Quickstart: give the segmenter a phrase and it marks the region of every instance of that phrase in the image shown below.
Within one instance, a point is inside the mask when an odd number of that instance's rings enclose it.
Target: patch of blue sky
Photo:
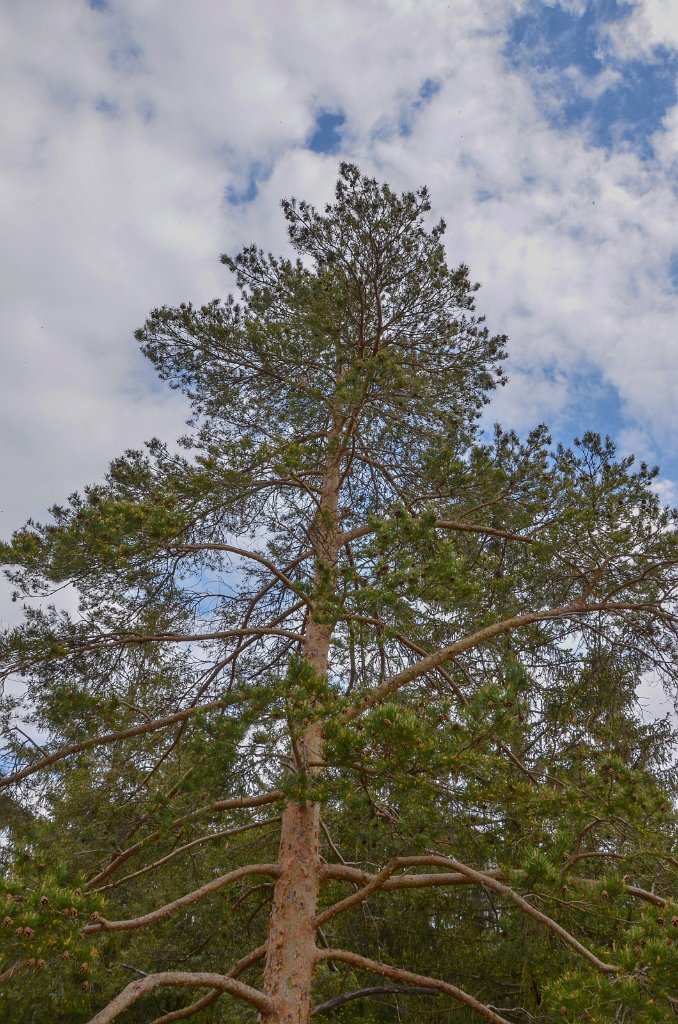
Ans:
[[[592,369],[568,377],[570,392],[570,400],[560,419],[558,430],[564,443],[570,443],[575,436],[580,437],[585,431],[593,431],[604,436],[608,435],[615,439],[628,424],[617,389],[603,378],[600,372]]]
[[[101,95],[95,99],[95,109],[104,116],[113,119],[120,117],[120,108],[117,102],[104,95]]]
[[[675,250],[670,256],[668,269],[670,282],[673,290],[678,292],[678,250]]]
[[[104,11],[109,9],[109,5],[108,0],[87,0],[88,5],[91,9],[99,11]]]
[[[306,144],[308,149],[314,152],[329,155],[339,152],[342,142],[342,134],[341,130],[346,120],[345,114],[341,111],[332,111],[323,109],[318,112],[315,121],[314,126]]]
[[[156,114],[156,107],[153,101],[147,98],[141,98],[136,105],[137,112],[142,121],[146,124],[151,122],[154,118]]]
[[[580,13],[536,0],[532,0],[526,11],[513,21],[504,54],[513,67],[532,81],[545,114],[556,127],[585,124],[593,144],[606,148],[629,145],[646,158],[652,155],[651,137],[658,130],[667,111],[677,100],[678,53],[657,47],[648,60],[620,60],[605,42],[606,31],[612,23],[631,15],[632,5],[618,0],[590,0]]]
[[[261,164],[254,162],[248,169],[243,181],[238,184],[230,184],[226,187],[224,195],[226,203],[232,206],[239,206],[253,201],[257,197],[259,184],[266,179],[268,173]]]
[[[401,117],[398,129],[399,135],[406,137],[411,134],[413,123],[419,113],[441,89],[441,83],[434,79],[426,78],[422,83],[413,102],[408,107]]]

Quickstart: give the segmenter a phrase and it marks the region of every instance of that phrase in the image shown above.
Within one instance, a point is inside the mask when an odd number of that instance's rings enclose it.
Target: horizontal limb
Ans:
[[[415,889],[439,886],[453,886],[474,884],[466,875],[460,872],[437,872],[435,873],[405,874],[386,878],[380,888],[386,891],[390,891],[402,889]],[[360,884],[367,887],[377,876],[363,870],[347,865],[333,864],[324,866],[322,872],[322,880],[337,880]],[[483,874],[499,879],[505,879],[505,872],[500,869],[490,869]]]
[[[198,988],[209,987],[232,995],[251,1004],[265,1017],[274,1013],[275,1009],[273,1002],[265,994],[254,988],[227,976],[206,972],[195,972],[168,971],[152,975],[133,981],[105,1007],[91,1019],[90,1024],[109,1024],[141,998],[162,987],[185,987]]]
[[[511,1023],[474,997],[455,986],[443,981],[418,974],[378,962],[348,951],[339,949],[319,949],[316,953],[317,960],[338,961],[346,963],[360,970],[381,975],[402,983],[433,989],[447,994],[495,1024],[509,1024]]]
[[[207,883],[201,887],[145,915],[130,919],[112,921],[100,917],[93,923],[82,928],[83,934],[90,934],[102,931],[131,930],[153,924],[169,916],[173,913],[193,904],[199,901],[242,877],[250,875],[263,874],[276,877],[281,873],[278,864],[252,864],[238,868]]]
[[[380,888],[386,891],[405,889],[416,889],[441,886],[454,886],[486,883],[470,878],[466,872],[442,872],[431,873],[404,874],[387,878]],[[323,866],[322,880],[334,880],[345,881],[366,886],[378,876],[349,865],[332,864]],[[658,894],[632,884],[624,884],[624,892],[659,907],[666,907],[669,901]],[[506,873],[501,869],[489,869],[482,872],[483,878],[491,878],[501,881],[506,881]],[[600,880],[576,876],[572,876],[573,882],[591,886],[600,885]],[[412,858],[401,858],[402,862],[412,863]],[[430,858],[424,858],[426,863],[430,863]]]

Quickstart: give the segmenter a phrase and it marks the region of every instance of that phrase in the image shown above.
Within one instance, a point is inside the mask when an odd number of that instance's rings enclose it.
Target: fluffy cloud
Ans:
[[[632,59],[640,55],[649,56],[659,48],[678,48],[678,20],[674,0],[631,0],[630,5],[632,9],[629,17],[621,19],[610,30],[609,37],[617,53],[625,59]]]
[[[592,74],[573,65],[549,70],[512,60],[512,24],[541,6],[531,0],[463,0],[452,5],[438,0],[340,0],[330,5],[304,0],[186,4],[177,0],[24,0],[4,8],[2,76],[13,103],[0,140],[3,167],[3,342],[0,354],[0,449],[5,483],[0,525],[4,532],[83,483],[101,476],[110,457],[154,434],[169,438],[181,432],[186,411],[181,399],[157,386],[130,337],[152,306],[222,294],[229,285],[216,256],[253,240],[276,251],[286,244],[278,199],[293,193],[321,203],[330,197],[338,159],[345,156],[398,187],[431,186],[435,214],[447,218],[449,259],[469,263],[474,277],[485,282],[478,301],[493,330],[509,333],[512,383],[500,395],[493,414],[522,429],[543,418],[564,431],[606,424],[605,394],[615,393],[621,441],[642,440],[646,457],[671,459],[665,439],[678,425],[678,381],[673,371],[678,302],[674,232],[678,205],[673,184],[678,108],[668,109],[645,154],[623,140],[604,146],[593,137],[590,120],[560,118],[554,76],[592,104],[615,93],[628,58],[651,60],[654,46],[676,44],[667,4],[646,0],[610,25],[599,24],[599,50],[615,54],[614,62]],[[338,114],[339,151],[314,153],[307,145],[322,111]],[[574,19],[586,16],[587,4],[554,0],[543,6]],[[599,392],[582,381],[600,381]]]

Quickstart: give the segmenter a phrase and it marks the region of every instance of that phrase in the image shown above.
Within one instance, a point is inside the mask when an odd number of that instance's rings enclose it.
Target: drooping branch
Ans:
[[[250,694],[233,693],[224,698],[205,704],[192,706],[176,713],[132,727],[109,733],[66,746],[22,769],[8,775],[0,776],[0,789],[10,786],[32,775],[56,762],[98,746],[109,745],[116,742],[163,729],[201,713],[224,709],[249,699]]]
[[[656,893],[634,885],[624,884],[624,891],[629,895],[662,908],[667,906],[669,901],[665,898]],[[590,886],[600,885],[600,880],[585,878],[575,875],[572,879],[574,882]]]
[[[264,1017],[274,1014],[275,1008],[272,1000],[258,990],[227,976],[206,972],[191,972],[169,971],[151,975],[133,981],[105,1007],[91,1019],[90,1024],[109,1024],[140,999],[158,989],[164,987],[183,987],[198,988],[209,987],[214,990],[230,994],[253,1005]]]
[[[360,970],[378,974],[404,984],[409,984],[439,991],[447,994],[495,1024],[511,1024],[506,1019],[468,993],[449,983],[388,965],[342,949],[318,949],[316,956],[319,961],[327,960],[344,962]]]
[[[133,930],[153,924],[188,906],[192,905],[240,878],[250,875],[263,874],[277,877],[280,872],[278,864],[252,864],[238,868],[207,883],[201,887],[147,914],[135,918],[111,921],[101,917],[83,928],[83,935],[103,931]]]
[[[311,603],[308,597],[288,575],[268,559],[256,552],[222,543],[201,543],[199,544],[184,544],[171,548],[173,552],[186,553],[207,550],[220,551],[233,554],[256,561],[263,566],[310,608]]]
[[[165,856],[113,882],[93,890],[99,892],[106,891],[117,887],[131,880],[161,867],[178,856],[199,845],[219,839],[229,837],[264,826],[271,823],[280,821],[282,817],[278,815],[259,821],[240,826],[235,828],[203,836],[188,843],[176,848]]]
[[[564,875],[572,868],[574,864],[583,859],[597,859],[595,858],[607,859],[626,860],[625,855],[615,852],[600,850],[593,851],[582,851],[569,854],[561,873]]]
[[[636,886],[627,885],[624,890],[629,894],[634,896],[644,901],[663,908],[668,905],[668,900],[652,892]]]
[[[551,931],[601,972],[609,974],[617,973],[622,969],[615,965],[608,964],[601,960],[555,921],[534,907],[514,890],[503,882],[452,858],[436,856],[406,858],[408,866],[416,863],[437,865],[450,868],[467,876],[470,880],[510,898],[525,914],[540,922],[544,927]]]
[[[315,1006],[312,1011],[312,1015],[317,1015],[329,1012],[351,1001],[381,995],[390,995],[399,996],[408,995],[437,997],[440,993],[439,989],[430,987],[398,985],[379,985],[365,988],[342,994]]]
[[[283,799],[285,794],[281,791],[276,790],[253,797],[231,798],[206,805],[176,819],[169,827],[170,833],[187,822],[209,813],[216,813],[226,810],[252,808],[279,801]],[[158,829],[119,853],[95,876],[82,886],[85,891],[97,886],[142,848],[162,835],[162,830]]]

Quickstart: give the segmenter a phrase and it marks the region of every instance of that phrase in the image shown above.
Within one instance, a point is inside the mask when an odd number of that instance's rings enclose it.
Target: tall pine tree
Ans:
[[[302,201],[282,203],[297,260],[267,256],[254,247],[224,261],[235,276],[239,298],[156,310],[136,336],[161,378],[190,397],[194,429],[178,455],[158,441],[113,462],[105,482],[73,495],[44,525],[30,522],[0,550],[27,618],[1,640],[3,677],[18,680],[3,701],[2,788],[5,794],[3,996],[27,1021],[204,1020],[236,1021],[257,1013],[272,1024],[307,1024],[312,1013],[344,1020],[390,1020],[401,1005],[416,1006],[417,1019],[516,1021],[665,1021],[675,1016],[677,980],[676,848],[670,734],[641,725],[633,708],[637,683],[648,671],[670,683],[675,670],[676,514],[660,506],[648,468],[617,457],[610,441],[588,433],[572,449],[553,448],[544,427],[522,439],[500,429],[484,441],[477,418],[501,376],[505,338],[492,337],[477,314],[467,267],[448,268],[442,243],[444,224],[427,229],[428,192],[398,194],[342,164],[335,202],[320,213]],[[68,615],[33,601],[68,583],[79,595],[78,614]]]

